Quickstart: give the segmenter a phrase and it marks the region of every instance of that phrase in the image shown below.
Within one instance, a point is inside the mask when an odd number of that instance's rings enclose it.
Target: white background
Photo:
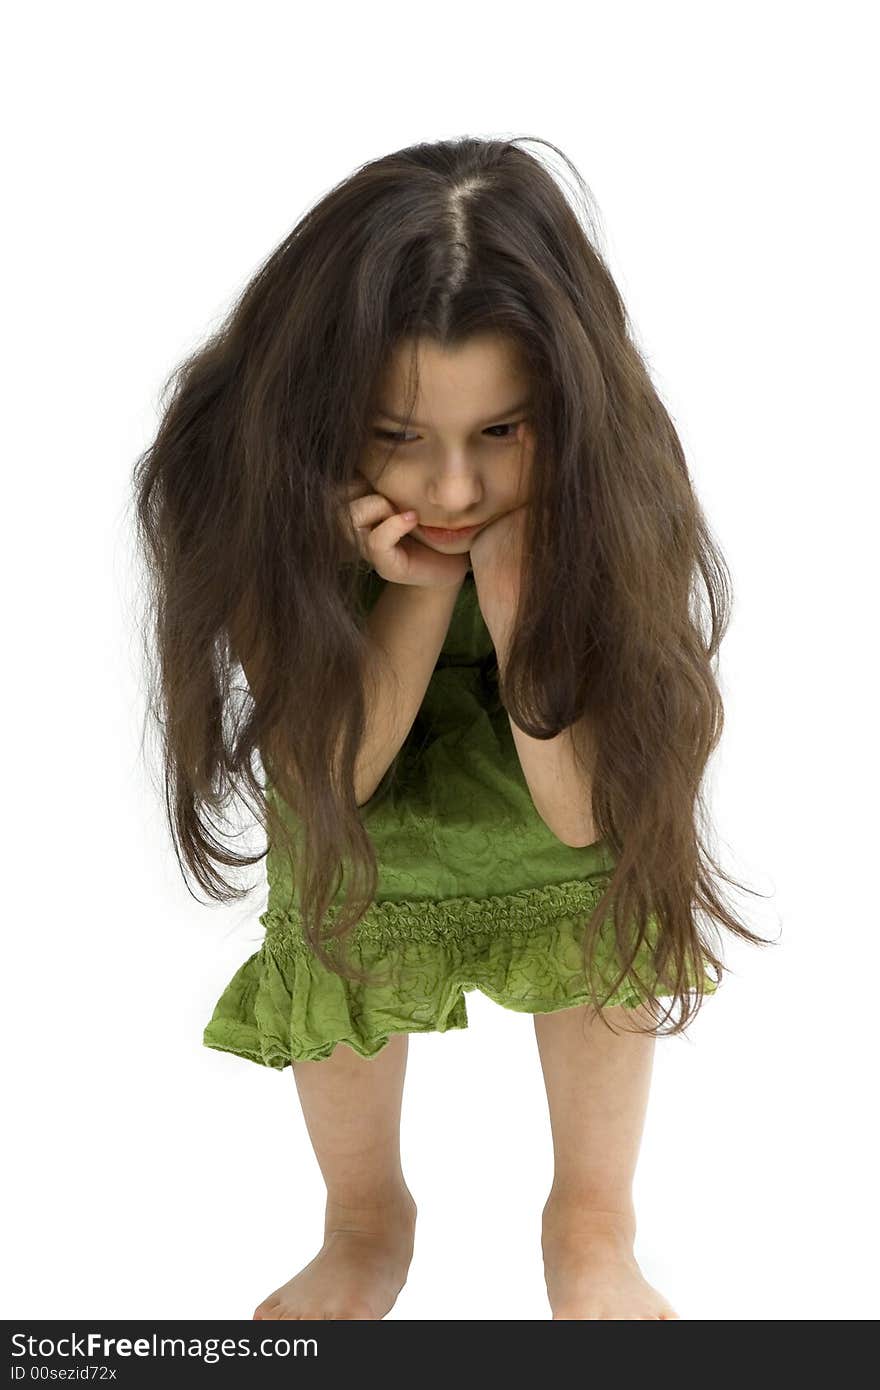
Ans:
[[[606,252],[657,384],[678,426],[699,495],[733,574],[736,607],[720,664],[727,728],[711,769],[711,802],[724,866],[768,897],[737,901],[773,947],[726,948],[730,973],[686,1038],[660,1041],[636,1187],[641,1266],[685,1320],[876,1318],[877,881],[876,866],[877,275],[875,54],[866,3],[452,4],[437,7],[154,4],[20,7],[7,29],[3,89],[5,145],[5,681],[6,844],[3,1017],[8,1131],[2,1157],[6,1244],[2,1315],[8,1318],[244,1318],[320,1248],[324,1193],[289,1069],[280,1073],[201,1046],[201,1031],[228,979],[258,944],[264,891],[259,865],[249,900],[206,908],[185,890],[141,751],[142,679],[133,605],[130,470],[153,435],[160,383],[221,317],[259,263],[319,197],[363,161],[413,142],[465,134],[548,137],[576,162],[600,209]],[[405,1175],[420,1207],[415,1259],[390,1319],[546,1319],[539,1218],[552,1175],[549,1123],[531,1019],[468,993],[469,1030],[411,1037],[402,1134]]]

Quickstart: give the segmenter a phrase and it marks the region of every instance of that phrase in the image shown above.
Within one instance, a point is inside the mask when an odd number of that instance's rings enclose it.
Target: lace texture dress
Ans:
[[[279,1070],[294,1060],[326,1060],[341,1042],[365,1058],[376,1056],[394,1033],[440,1032],[468,1026],[465,994],[475,988],[505,1008],[528,1013],[550,1012],[588,1002],[581,943],[584,923],[610,880],[615,862],[604,839],[585,847],[568,847],[551,832],[534,807],[498,689],[494,650],[470,572],[461,586],[447,635],[416,720],[391,769],[361,813],[377,854],[379,889],[371,907],[345,943],[349,960],[385,981],[370,986],[340,978],[317,960],[303,937],[288,861],[269,848],[265,862],[269,889],[262,946],[244,962],[223,992],[203,1033],[203,1044]],[[625,981],[606,1002],[631,1007],[641,1001],[633,984]],[[384,582],[372,572],[364,576],[366,607],[376,600]],[[607,932],[596,958],[603,978],[614,962]],[[266,791],[286,818],[293,816],[269,786]],[[641,977],[648,973],[647,943],[637,964]],[[716,983],[707,977],[703,986],[708,995]]]

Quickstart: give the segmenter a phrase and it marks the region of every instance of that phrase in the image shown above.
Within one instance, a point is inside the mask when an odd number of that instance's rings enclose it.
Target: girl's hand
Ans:
[[[488,624],[491,618],[509,619],[515,612],[518,601],[524,551],[527,503],[504,514],[485,528],[475,537],[470,549],[470,558],[478,591],[480,605]]]
[[[353,527],[359,554],[382,578],[393,583],[435,588],[450,587],[462,581],[469,567],[467,552],[457,555],[444,554],[433,550],[407,534],[418,524],[418,515],[408,519],[385,497],[374,490],[372,484],[360,472],[348,485],[346,491],[351,523]]]

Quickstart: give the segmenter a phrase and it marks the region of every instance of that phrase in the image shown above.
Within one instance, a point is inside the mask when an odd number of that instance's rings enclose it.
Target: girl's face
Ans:
[[[359,470],[398,510],[416,510],[419,524],[407,533],[423,544],[452,554],[467,551],[476,535],[487,524],[528,501],[534,438],[529,418],[529,382],[520,365],[514,345],[498,334],[479,334],[452,353],[428,343],[399,344],[380,383],[377,412],[370,424],[373,439]],[[417,351],[421,389],[408,426],[404,419],[408,365],[411,352]],[[460,538],[434,535],[422,527],[466,529]],[[396,447],[386,463],[389,446],[396,440]]]

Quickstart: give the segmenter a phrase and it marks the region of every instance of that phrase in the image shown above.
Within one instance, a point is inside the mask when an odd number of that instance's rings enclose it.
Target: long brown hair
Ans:
[[[539,159],[512,140],[466,138],[417,145],[366,163],[317,202],[259,268],[215,334],[178,366],[165,387],[159,431],[135,467],[136,520],[149,588],[150,709],[161,731],[166,808],[178,857],[211,899],[225,901],[245,895],[221,870],[252,865],[266,854],[235,851],[211,819],[241,797],[293,866],[305,936],[323,965],[350,979],[371,979],[323,945],[352,931],[376,896],[376,857],[354,795],[354,767],[365,728],[365,638],[350,526],[340,499],[368,445],[376,385],[396,343],[423,337],[451,350],[479,331],[500,332],[518,345],[533,380],[533,486],[520,605],[500,697],[515,722],[533,737],[550,738],[588,714],[597,750],[577,749],[591,770],[593,824],[614,851],[617,868],[584,928],[584,962],[592,1004],[597,1010],[627,976],[637,982],[653,1019],[681,1032],[702,1003],[706,970],[720,982],[723,966],[708,938],[718,924],[750,942],[764,944],[725,904],[715,880],[742,887],[719,867],[706,846],[701,781],[723,727],[722,703],[713,667],[731,610],[728,572],[694,494],[679,437],[636,346],[622,298],[590,233],[588,191],[570,161],[546,140],[572,173],[585,216]],[[621,971],[603,996],[593,981],[592,957],[605,920],[613,921]],[[653,914],[660,927],[652,944],[652,981],[638,980],[635,962]],[[255,758],[303,832],[295,835],[255,766]],[[346,882],[332,926],[326,914]]]

